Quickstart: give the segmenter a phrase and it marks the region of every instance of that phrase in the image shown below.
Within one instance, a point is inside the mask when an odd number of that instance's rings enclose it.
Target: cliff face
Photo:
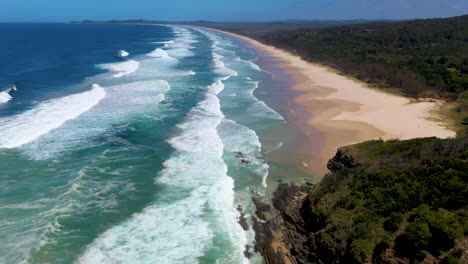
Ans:
[[[430,138],[405,141],[373,141],[340,149],[327,165],[331,171],[317,186],[280,185],[274,195],[271,206],[256,200],[258,220],[255,225],[257,240],[256,248],[265,258],[266,263],[278,264],[289,263],[462,263],[468,263],[468,187],[468,144],[466,139],[452,140],[443,140]]]
[[[312,223],[307,221],[314,219],[309,214],[307,199],[311,187],[305,186],[291,185],[281,184],[278,188],[272,201],[274,208],[270,208],[268,204],[263,204],[257,200],[257,214],[261,219],[255,223],[256,237],[257,242],[256,248],[265,258],[266,263],[276,264],[295,263],[314,263],[317,259],[313,252],[314,249],[310,247],[309,228]],[[268,218],[264,215],[274,213],[274,218]]]

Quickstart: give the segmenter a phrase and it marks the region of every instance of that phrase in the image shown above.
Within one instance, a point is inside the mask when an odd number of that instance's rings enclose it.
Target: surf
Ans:
[[[236,221],[238,213],[233,206],[234,192],[234,182],[227,174],[227,167],[222,158],[224,146],[217,132],[217,128],[224,118],[217,95],[225,87],[220,79],[206,88],[205,99],[200,102],[188,113],[186,118],[178,127],[181,131],[179,135],[167,140],[175,150],[168,160],[164,162],[164,168],[155,180],[156,184],[165,186],[165,191],[161,194],[161,201],[150,206],[124,223],[109,230],[96,239],[79,259],[79,263],[107,263],[115,261],[127,262],[152,263],[156,262],[177,263],[197,262],[198,258],[203,256],[213,245],[213,239],[227,231],[232,240],[240,240],[233,245],[243,245],[242,230]],[[238,249],[235,258],[243,262],[243,251]],[[211,218],[206,214],[214,214]]]
[[[17,91],[17,89],[15,85],[12,85],[12,86],[8,88],[1,92],[0,93],[0,104],[5,103],[9,101],[13,98],[10,93],[14,91]]]
[[[88,91],[59,98],[47,101],[40,104],[35,108],[15,116],[0,118],[0,134],[3,134],[0,138],[0,148],[15,148],[25,144],[34,140],[46,133],[61,126],[66,121],[76,118],[96,105],[105,97],[105,90],[97,84],[93,84]]]
[[[123,76],[131,74],[137,71],[140,65],[141,64],[137,61],[133,60],[124,60],[126,61],[116,63],[102,64],[98,66],[99,68],[107,70],[114,73],[110,77],[119,78]]]

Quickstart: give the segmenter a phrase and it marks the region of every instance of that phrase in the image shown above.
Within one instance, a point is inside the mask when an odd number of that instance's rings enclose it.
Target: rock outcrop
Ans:
[[[334,157],[328,161],[327,166],[328,169],[333,172],[337,171],[344,168],[353,168],[359,165],[353,158],[354,157],[346,155],[344,151],[342,149],[338,149],[338,150]]]
[[[258,219],[254,226],[256,233],[256,244],[255,249],[263,255],[267,264],[281,264],[292,263],[296,264],[303,263],[313,263],[317,260],[315,256],[308,246],[310,245],[309,230],[311,223],[304,221],[313,218],[306,214],[310,211],[307,197],[311,187],[305,186],[281,184],[275,193],[272,202],[273,208],[267,204],[256,200]]]

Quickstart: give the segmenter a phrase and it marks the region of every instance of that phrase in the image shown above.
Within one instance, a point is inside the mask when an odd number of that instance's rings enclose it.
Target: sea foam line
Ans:
[[[97,84],[93,84],[90,90],[84,92],[46,101],[40,104],[35,108],[15,116],[2,118],[0,120],[0,148],[15,148],[32,141],[54,129],[59,127],[68,120],[74,119],[83,113],[89,110],[96,105],[105,97],[105,90]]]
[[[122,224],[108,230],[92,243],[78,261],[80,263],[113,263],[117,262],[128,263],[134,262],[143,263],[195,263],[213,244],[213,239],[220,230],[213,230],[214,225],[217,229],[229,229],[228,234],[235,237],[242,231],[236,221],[238,213],[233,207],[234,187],[234,182],[227,174],[227,167],[222,158],[223,152],[223,144],[217,133],[217,127],[224,118],[217,95],[224,87],[222,80],[218,80],[207,88],[205,99],[197,104],[188,114],[185,120],[177,126],[182,130],[180,134],[168,141],[176,150],[164,164],[165,168],[161,171],[156,179],[156,183],[167,187],[159,194],[169,200],[151,205]],[[215,220],[206,218],[206,210],[216,213]],[[242,250],[238,250],[236,260],[244,259]]]
[[[111,77],[117,78],[133,73],[137,71],[140,65],[141,64],[137,61],[133,60],[126,60],[126,61],[115,63],[104,64],[98,65],[99,68],[108,70],[116,73]]]
[[[30,158],[41,160],[54,158],[74,150],[96,136],[105,132],[115,124],[119,122],[125,122],[140,114],[156,111],[159,109],[159,103],[163,101],[165,97],[165,93],[171,89],[169,82],[162,80],[145,80],[118,84],[105,87],[105,97],[96,105],[91,109],[74,120],[70,120],[57,129],[53,130],[21,148],[21,151]]]
[[[195,55],[191,50],[195,48],[190,44],[198,43],[196,36],[191,33],[188,29],[178,26],[169,26],[173,31],[176,36],[176,38],[170,42],[164,44],[164,47],[167,48],[166,51],[170,56],[178,58],[194,56]]]

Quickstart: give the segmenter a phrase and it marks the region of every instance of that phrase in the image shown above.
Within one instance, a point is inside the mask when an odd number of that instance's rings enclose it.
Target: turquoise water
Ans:
[[[31,25],[20,25],[22,34],[14,35],[6,45],[23,42],[24,33],[42,31],[47,33],[43,45],[27,51],[18,46],[19,59],[0,54],[13,62],[10,69],[1,68],[4,102],[0,103],[0,250],[0,263],[261,263],[261,257],[255,254],[249,259],[243,254],[247,245],[253,246],[252,215],[255,208],[251,201],[252,196],[264,197],[274,183],[269,176],[277,180],[282,165],[268,159],[268,153],[281,151],[291,129],[284,117],[256,96],[257,91],[274,84],[271,74],[262,70],[255,62],[257,55],[240,42],[208,30],[176,26],[98,25]],[[246,231],[237,223],[242,210],[250,223]],[[112,55],[119,48],[131,53],[128,57],[115,59]],[[58,45],[57,40],[79,35],[77,43],[71,38]],[[19,25],[1,25],[0,30],[8,31]]]

